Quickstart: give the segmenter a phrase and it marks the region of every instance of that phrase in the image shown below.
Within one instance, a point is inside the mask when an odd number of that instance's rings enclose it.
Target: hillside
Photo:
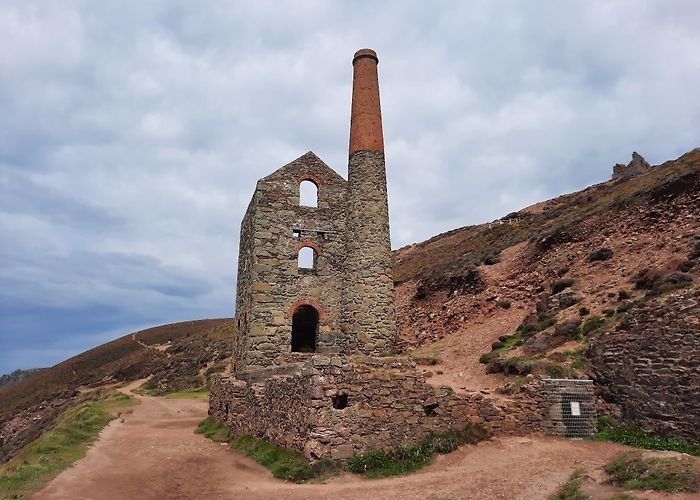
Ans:
[[[230,319],[208,319],[164,325],[136,332],[89,350],[22,380],[15,384],[0,389],[0,462],[7,460],[14,452],[35,438],[52,423],[59,413],[76,402],[83,389],[145,378],[152,375],[161,390],[186,388],[202,385],[200,372],[211,364],[228,356],[230,349],[229,343],[233,324]]]
[[[691,361],[700,355],[700,327],[697,322],[698,283],[700,251],[700,148],[634,177],[610,181],[517,211],[494,223],[460,228],[399,250],[395,254],[401,349],[432,365],[425,368],[433,385],[449,385],[456,391],[488,391],[506,394],[517,389],[529,373],[555,377],[594,376],[609,411],[658,432],[676,432],[682,425],[664,425],[663,421],[685,414],[686,438],[698,441],[700,407],[690,388],[700,386],[699,373]],[[683,304],[684,317],[664,324],[647,316],[643,325],[654,345],[632,344],[627,370],[617,371],[618,377],[625,377],[614,391],[606,372],[611,360],[591,359],[608,337],[629,330],[643,310],[665,311],[668,303]],[[668,363],[671,376],[658,367],[643,380],[632,380],[626,373],[645,370],[641,363],[654,363],[638,353],[651,348]],[[657,406],[642,411],[635,398],[659,397]],[[635,397],[621,388],[639,383]],[[675,357],[664,352],[664,343],[677,350]],[[689,407],[682,411],[683,398],[690,398]],[[644,414],[656,415],[651,422]]]
[[[599,387],[602,408],[661,432],[677,433],[685,416],[666,428],[635,414],[633,398],[614,385],[602,353],[604,342],[619,337],[624,344],[629,325],[649,324],[649,311],[666,311],[679,303],[692,313],[667,323],[664,331],[677,341],[688,357],[699,356],[699,326],[693,322],[700,268],[700,148],[637,176],[602,183],[514,212],[495,222],[456,229],[394,252],[400,352],[411,354],[423,367],[431,384],[446,385],[459,392],[485,391],[509,396],[531,373],[552,376],[593,376]],[[233,321],[219,318],[166,325],[131,334],[88,351],[8,387],[0,388],[0,460],[5,460],[52,423],[57,414],[75,402],[83,388],[152,377],[149,387],[157,392],[200,386],[206,369],[222,369],[229,352]],[[698,375],[679,365],[680,391],[692,387]],[[663,400],[665,393],[682,394],[662,388],[645,394]],[[700,414],[690,403],[685,412]],[[684,437],[697,440],[697,435],[685,432]],[[678,358],[669,357],[669,362],[678,364]],[[636,359],[634,346],[628,355]],[[614,379],[626,376],[623,369]]]
[[[34,368],[30,369],[18,369],[10,373],[0,376],[0,388],[18,383],[18,382],[35,374],[42,370],[41,368]]]

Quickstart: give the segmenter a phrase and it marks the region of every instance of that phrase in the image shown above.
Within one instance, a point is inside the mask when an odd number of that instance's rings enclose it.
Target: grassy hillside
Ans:
[[[81,389],[140,379],[153,375],[164,389],[186,389],[201,384],[199,373],[211,363],[225,358],[229,355],[233,323],[231,319],[207,319],[159,326],[130,334],[82,353],[17,383],[0,389],[0,462],[4,460],[51,425],[59,414],[74,403]]]

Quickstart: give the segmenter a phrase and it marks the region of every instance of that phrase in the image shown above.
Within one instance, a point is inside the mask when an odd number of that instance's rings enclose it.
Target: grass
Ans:
[[[195,433],[201,434],[205,437],[214,441],[221,442],[228,442],[231,438],[231,432],[228,426],[217,421],[213,418],[209,416],[199,423],[199,424],[195,430]]]
[[[555,494],[550,497],[550,500],[586,500],[590,497],[580,491],[584,469],[578,469],[573,472],[567,481],[559,488]]]
[[[315,479],[321,479],[341,472],[343,467],[342,461],[322,460],[311,463],[301,453],[281,447],[273,443],[248,435],[240,435],[231,442],[231,448],[245,454],[271,471],[274,477],[295,482],[304,482]]]
[[[499,348],[493,350],[480,356],[479,362],[483,364],[487,364],[492,359],[508,351],[514,347],[518,342],[522,341],[526,334],[523,330],[519,327],[515,334],[507,336],[507,337],[503,342],[503,346]]]
[[[204,386],[198,389],[168,392],[163,396],[169,399],[190,399],[207,400],[209,399],[210,389],[208,386]]]
[[[195,432],[215,441],[222,442],[230,441],[231,449],[239,451],[269,469],[276,478],[299,483],[322,479],[338,474],[345,470],[363,475],[368,478],[378,478],[405,474],[415,471],[432,462],[437,454],[444,454],[453,451],[462,444],[473,444],[488,438],[487,432],[478,425],[468,425],[461,430],[427,437],[417,446],[403,447],[382,451],[369,452],[354,456],[346,461],[334,460],[320,460],[312,463],[301,453],[281,447],[268,441],[246,434],[231,439],[231,432],[227,426],[207,417],[198,426]]]
[[[610,478],[610,482],[625,489],[634,489],[664,491],[672,493],[679,492],[696,492],[700,482],[700,478],[694,470],[694,464],[688,460],[684,460],[676,458],[643,458],[641,452],[625,452],[603,467]]]
[[[431,435],[425,438],[420,444],[410,447],[401,447],[388,450],[363,453],[350,458],[347,462],[347,469],[352,472],[361,474],[367,478],[379,478],[406,474],[414,472],[431,463],[438,454],[444,454],[453,451],[462,444],[472,444],[487,439],[488,435],[484,429],[478,426],[468,425],[463,430],[437,435]]]
[[[0,468],[0,498],[22,498],[43,487],[44,484],[85,455],[87,449],[97,438],[101,430],[122,411],[137,403],[135,399],[112,390],[108,391],[99,390],[90,394],[89,399],[65,411],[58,419],[55,425],[35,441],[26,447],[15,457]]]
[[[598,433],[590,439],[601,441],[613,441],[622,444],[639,448],[654,450],[666,450],[684,453],[696,456],[700,456],[700,446],[676,438],[657,436],[646,432],[637,427],[625,424],[616,426],[611,424],[609,417],[600,417],[598,420]]]

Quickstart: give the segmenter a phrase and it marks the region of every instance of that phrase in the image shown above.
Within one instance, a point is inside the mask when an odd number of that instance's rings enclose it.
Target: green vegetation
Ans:
[[[230,443],[231,448],[243,453],[270,470],[274,477],[295,482],[302,482],[321,479],[338,474],[345,470],[362,474],[369,479],[409,473],[415,471],[432,462],[436,455],[448,453],[465,444],[473,444],[488,438],[487,432],[481,426],[469,424],[462,430],[426,437],[418,446],[397,448],[384,451],[370,452],[354,456],[346,461],[330,460],[322,460],[311,463],[299,452],[281,447],[273,443],[246,434],[234,438]],[[225,442],[231,439],[230,428],[208,417],[198,425],[196,432],[216,441]]]
[[[653,490],[669,492],[696,492],[700,482],[700,478],[694,470],[694,464],[689,460],[674,458],[643,458],[641,452],[635,451],[624,453],[603,468],[609,476],[612,483],[626,489],[634,489]]]
[[[586,336],[598,329],[605,324],[605,319],[598,316],[592,316],[586,320],[583,324],[581,328],[581,334]]]
[[[16,456],[0,468],[0,498],[23,498],[23,496],[39,489],[52,478],[84,456],[89,445],[94,442],[103,428],[123,410],[135,404],[138,400],[112,390],[108,391],[98,390],[89,394],[87,400],[65,411],[58,419],[54,426],[35,441],[26,447]]]
[[[428,436],[418,445],[410,447],[400,447],[385,451],[369,452],[352,457],[347,462],[347,469],[352,472],[362,474],[367,478],[377,478],[407,474],[418,470],[432,462],[436,455],[448,453],[454,450],[462,444],[473,444],[488,438],[485,430],[479,426],[469,425],[461,431]]]
[[[581,307],[579,310],[579,316],[584,317],[590,314],[590,310],[586,307]]]
[[[204,386],[193,390],[173,391],[165,393],[164,397],[171,399],[193,399],[208,400],[209,398],[210,390],[208,386]]]
[[[513,348],[518,342],[522,341],[525,335],[520,326],[514,335],[506,336],[502,342],[502,347],[497,348],[488,353],[482,355],[479,359],[480,363],[486,364],[492,359],[498,356],[502,353],[504,353]]]
[[[578,469],[573,472],[567,481],[559,488],[555,494],[551,496],[551,500],[586,500],[590,497],[582,493],[580,489],[582,481],[582,478],[584,471],[583,469]]]
[[[228,426],[217,421],[209,416],[202,421],[201,421],[195,430],[195,433],[201,434],[205,437],[214,441],[221,442],[228,442],[231,438],[231,432]]]
[[[241,435],[231,442],[231,448],[243,453],[270,470],[274,477],[295,482],[303,482],[313,479],[317,479],[340,473],[343,468],[342,462],[327,460],[321,460],[311,464],[301,453],[281,447],[273,443],[248,435]]]
[[[598,418],[598,433],[591,439],[599,441],[613,441],[622,444],[639,448],[654,450],[665,450],[681,452],[696,456],[700,456],[700,446],[676,438],[656,436],[645,432],[637,427],[625,424],[621,425],[613,425],[610,418],[604,416]]]

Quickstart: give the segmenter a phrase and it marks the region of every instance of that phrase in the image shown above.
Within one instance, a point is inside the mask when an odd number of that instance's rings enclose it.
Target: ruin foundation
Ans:
[[[455,394],[448,388],[435,388],[426,383],[421,373],[417,371],[414,362],[407,358],[330,355],[314,355],[304,362],[291,363],[277,367],[237,373],[233,376],[212,376],[210,415],[229,426],[235,434],[250,434],[301,452],[309,459],[343,459],[362,452],[417,444],[427,435],[462,429],[468,424],[479,424],[491,434],[524,434],[542,430],[557,435],[574,435],[567,431],[572,419],[565,422],[561,397],[554,396],[568,391],[543,391],[543,386],[551,381],[534,379],[517,394],[506,398],[480,393]],[[593,429],[595,413],[581,416],[586,422],[576,427]],[[572,381],[576,386],[570,393],[581,389],[580,381]],[[564,388],[567,381],[558,381],[557,388]],[[590,385],[591,407],[593,399]]]

